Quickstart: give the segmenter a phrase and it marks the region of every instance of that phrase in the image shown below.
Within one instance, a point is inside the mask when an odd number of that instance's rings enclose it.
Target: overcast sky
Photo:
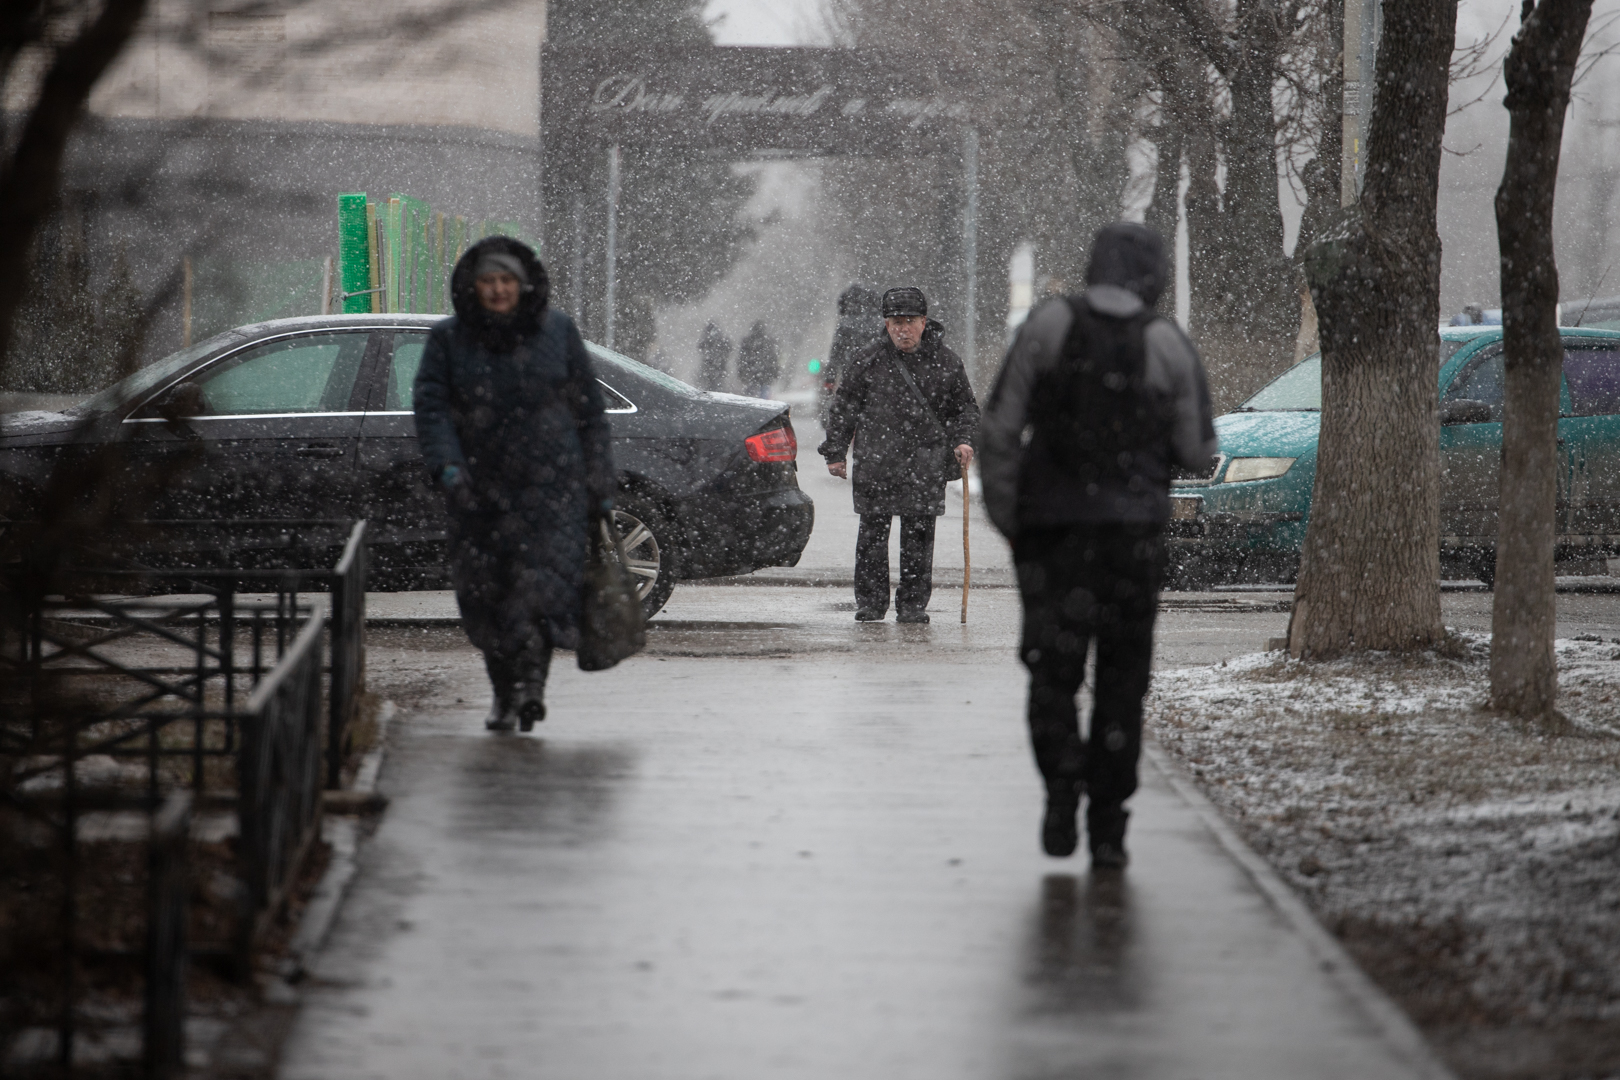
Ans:
[[[819,43],[813,30],[816,14],[820,8],[820,0],[710,0],[705,13],[712,18],[719,16],[723,19],[717,27],[717,43],[724,45],[754,45],[777,46]]]

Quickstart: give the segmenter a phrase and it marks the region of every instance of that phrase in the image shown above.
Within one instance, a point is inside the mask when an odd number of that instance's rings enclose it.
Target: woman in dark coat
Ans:
[[[418,438],[429,474],[445,493],[449,515],[451,569],[464,628],[485,657],[495,700],[485,725],[492,730],[528,729],[544,718],[543,692],[553,647],[577,648],[589,530],[597,516],[610,513],[616,485],[603,399],[581,337],[570,316],[547,306],[549,284],[543,267],[528,246],[507,237],[488,237],[474,244],[459,260],[450,279],[455,315],[434,326],[415,382],[414,401]]]

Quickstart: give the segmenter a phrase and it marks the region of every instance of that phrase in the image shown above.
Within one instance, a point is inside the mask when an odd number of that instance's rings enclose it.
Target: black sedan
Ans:
[[[208,522],[215,536],[225,536],[237,563],[286,532],[285,523],[370,518],[373,588],[419,588],[445,585],[442,498],[429,483],[417,447],[409,394],[434,316],[372,316],[287,318],[231,330],[150,365],[64,413],[13,413],[0,420],[0,502],[12,519],[25,516],[54,464],[113,442],[122,447],[124,467],[165,478],[139,516],[178,527],[141,530],[149,547],[173,547],[180,522]],[[796,565],[813,525],[813,503],[797,485],[795,433],[784,403],[705,392],[611,351],[588,343],[607,402],[620,481],[617,522],[649,614],[662,607],[676,581],[744,573],[764,567]]]

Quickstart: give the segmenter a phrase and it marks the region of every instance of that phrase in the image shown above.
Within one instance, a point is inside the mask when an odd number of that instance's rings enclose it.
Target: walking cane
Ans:
[[[962,535],[964,555],[962,603],[960,622],[964,625],[967,621],[968,598],[971,573],[970,564],[969,529],[969,472],[967,464],[962,464],[963,500],[963,531]]]

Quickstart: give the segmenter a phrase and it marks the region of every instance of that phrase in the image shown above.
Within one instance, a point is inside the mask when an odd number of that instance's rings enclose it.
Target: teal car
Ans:
[[[1173,580],[1192,588],[1220,581],[1291,581],[1295,576],[1308,522],[1314,481],[1321,402],[1320,355],[1313,355],[1291,368],[1234,411],[1215,420],[1221,452],[1210,474],[1174,480],[1169,540]],[[1443,327],[1439,344],[1442,567],[1446,576],[1493,582],[1503,393],[1502,327]],[[1558,553],[1561,559],[1599,558],[1620,555],[1620,331],[1561,326],[1565,355],[1559,428]]]

